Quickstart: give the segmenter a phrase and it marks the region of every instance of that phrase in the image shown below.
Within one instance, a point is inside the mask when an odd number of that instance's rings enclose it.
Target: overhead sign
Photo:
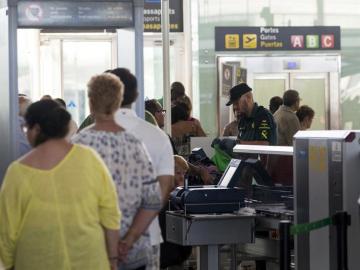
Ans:
[[[145,0],[144,5],[144,32],[161,32],[161,0]],[[170,32],[183,32],[183,0],[169,0]]]
[[[102,2],[98,1],[41,1],[18,1],[18,26],[26,28],[111,28],[132,27],[134,23],[133,20],[133,6],[132,1],[121,1],[123,2],[106,1]]]
[[[340,35],[340,27],[314,26],[316,27],[215,27],[215,51],[267,51],[278,50],[294,51],[313,50],[341,50]]]

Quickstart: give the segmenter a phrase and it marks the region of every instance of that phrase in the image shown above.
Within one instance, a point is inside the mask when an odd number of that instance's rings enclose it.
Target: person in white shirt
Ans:
[[[162,194],[163,202],[167,202],[170,193],[174,187],[174,163],[172,146],[166,133],[159,128],[149,123],[137,116],[135,111],[131,109],[131,105],[138,97],[136,77],[128,70],[124,68],[118,68],[108,72],[117,76],[123,83],[125,87],[124,92],[124,98],[120,108],[115,115],[115,121],[127,131],[132,134],[144,143],[148,151],[153,163],[156,177],[160,184]],[[162,240],[158,219],[156,219],[151,224],[149,228],[150,235],[150,239],[153,249],[153,254],[149,254],[149,261],[147,265],[147,269],[160,269],[160,244]]]

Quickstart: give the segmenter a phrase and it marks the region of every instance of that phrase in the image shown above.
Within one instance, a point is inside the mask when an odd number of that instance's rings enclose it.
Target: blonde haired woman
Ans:
[[[123,217],[121,223],[120,236],[122,240],[119,244],[119,255],[122,262],[120,269],[145,269],[147,262],[147,256],[151,249],[149,236],[147,233],[147,227],[156,216],[161,207],[161,195],[158,183],[155,178],[154,171],[147,152],[142,143],[132,135],[116,124],[113,116],[122,103],[124,87],[121,81],[114,75],[107,73],[92,77],[88,84],[88,95],[91,114],[96,123],[82,130],[72,141],[90,146],[98,152],[105,162],[111,173],[117,188],[120,208],[123,212]]]

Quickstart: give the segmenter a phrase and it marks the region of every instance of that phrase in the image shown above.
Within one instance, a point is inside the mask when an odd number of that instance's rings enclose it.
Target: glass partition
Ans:
[[[87,88],[86,84],[93,75],[100,74],[109,69],[111,69],[111,41],[69,41],[65,40],[62,47],[63,63],[63,97],[67,104],[67,108],[72,115],[73,119],[79,124],[84,120],[89,113],[89,108],[87,100],[87,93],[86,95]]]
[[[299,76],[292,79],[292,84],[294,89],[298,90],[301,100],[300,105],[307,105],[315,111],[315,115],[311,127],[312,130],[322,130],[326,129],[330,126],[326,121],[327,106],[326,97],[326,86],[327,79],[325,74],[323,78],[315,77],[303,77]]]
[[[253,92],[254,99],[258,104],[263,106],[268,109],[269,107],[269,102],[272,97],[277,96],[282,97],[284,92],[287,88],[288,82],[288,78],[287,74],[281,74],[277,75],[269,76],[254,75],[253,87],[254,91]]]

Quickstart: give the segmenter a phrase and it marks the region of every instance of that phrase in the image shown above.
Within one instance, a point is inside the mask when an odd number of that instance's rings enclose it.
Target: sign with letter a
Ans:
[[[293,35],[292,34],[291,39],[292,48],[304,48],[304,36],[302,35]]]

